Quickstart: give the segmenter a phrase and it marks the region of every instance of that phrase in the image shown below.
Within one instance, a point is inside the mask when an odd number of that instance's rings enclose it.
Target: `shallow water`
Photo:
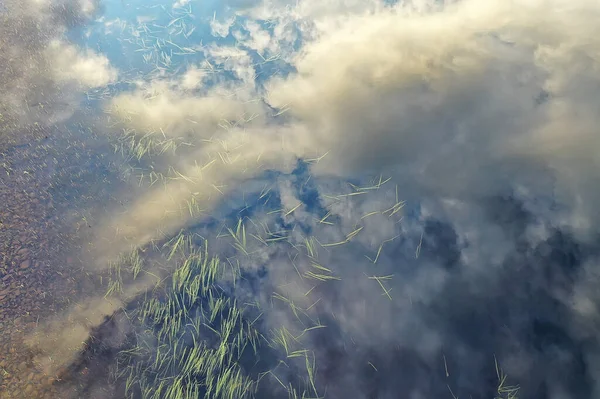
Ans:
[[[90,275],[81,260],[86,242],[92,234],[93,211],[103,201],[108,201],[106,188],[108,163],[101,161],[104,155],[97,148],[90,150],[89,145],[94,141],[82,135],[77,139],[56,131],[48,131],[42,136],[19,136],[19,142],[0,148],[1,176],[0,181],[0,240],[2,259],[0,271],[0,360],[0,385],[3,398],[64,397],[57,373],[44,370],[36,361],[35,349],[25,344],[24,340],[38,327],[98,288],[97,276]]]
[[[0,0],[0,333],[0,398],[118,399],[144,397],[272,398],[325,397],[335,399],[461,397],[515,399],[517,389],[498,385],[518,383],[527,399],[600,397],[596,366],[600,364],[598,272],[599,198],[597,114],[600,61],[594,34],[600,9],[590,1],[576,0],[560,11],[542,2],[535,13],[521,12],[532,2],[431,2],[279,0],[178,1],[106,0],[96,11],[88,0]]]

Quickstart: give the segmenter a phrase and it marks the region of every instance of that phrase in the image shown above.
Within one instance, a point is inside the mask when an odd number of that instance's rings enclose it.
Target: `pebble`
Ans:
[[[20,266],[21,269],[27,269],[29,268],[31,263],[30,260],[26,260],[22,262]]]
[[[21,248],[17,253],[22,256],[27,256],[29,254],[29,250],[26,248]]]

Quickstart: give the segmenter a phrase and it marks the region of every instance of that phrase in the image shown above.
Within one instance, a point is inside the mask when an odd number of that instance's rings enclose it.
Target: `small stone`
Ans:
[[[17,252],[18,254],[19,255],[24,256],[28,255],[29,251],[27,248],[22,248]]]
[[[20,266],[21,269],[27,269],[29,268],[31,263],[30,260],[26,260],[22,262]]]

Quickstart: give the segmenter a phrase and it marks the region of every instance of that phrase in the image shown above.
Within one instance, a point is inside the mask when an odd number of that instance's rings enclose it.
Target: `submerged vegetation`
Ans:
[[[405,204],[392,195],[392,208],[370,212],[357,218],[357,223],[334,245],[321,242],[317,236],[296,233],[297,224],[285,224],[282,220],[301,208],[298,204],[288,211],[283,205],[271,204],[278,211],[263,210],[264,220],[240,216],[233,225],[223,224],[213,240],[214,252],[209,248],[209,240],[192,228],[183,230],[161,243],[153,242],[144,248],[135,248],[110,264],[107,285],[106,298],[123,293],[123,288],[146,275],[151,275],[157,282],[135,300],[135,305],[124,310],[134,332],[128,348],[119,352],[113,365],[112,379],[127,398],[198,398],[223,399],[272,397],[265,394],[297,399],[326,398],[327,388],[319,374],[318,356],[307,337],[328,328],[321,318],[320,295],[329,285],[341,281],[343,273],[326,262],[332,252],[343,252],[346,244],[363,232],[365,219],[376,214],[388,218],[403,218],[394,211]],[[291,269],[285,272],[291,281],[284,286],[274,287],[266,309],[264,300],[243,294],[254,277],[247,272],[248,265],[256,265],[265,250],[283,245],[287,248]],[[385,253],[385,244],[397,239],[397,235],[372,246],[373,256],[365,256],[363,278],[376,284],[384,299],[393,301],[389,283],[395,275],[376,275],[371,269]],[[508,384],[507,378],[496,361],[498,384],[496,399],[517,399],[519,388]],[[288,323],[279,326],[264,317],[265,313],[275,309],[289,316]],[[315,223],[326,228],[335,228],[332,213],[331,208]],[[353,197],[343,194],[330,197],[330,206]],[[293,284],[303,288],[300,296],[285,289]],[[256,204],[264,206],[264,189]],[[377,365],[369,361],[368,366],[378,373]],[[456,397],[452,389],[448,386],[451,396]],[[158,270],[169,271],[166,275]],[[359,247],[365,243],[355,242]]]
[[[284,201],[275,181],[268,181],[259,193],[222,189],[217,180],[201,185],[204,170],[237,167],[242,175],[249,170],[247,158],[256,159],[257,177],[272,170],[261,169],[262,151],[245,153],[246,137],[226,136],[236,129],[244,130],[247,120],[220,121],[214,138],[188,136],[184,139],[164,126],[144,131],[126,127],[129,115],[116,114],[110,117],[118,133],[113,138],[113,151],[122,157],[128,168],[127,179],[144,188],[156,186],[168,193],[170,182],[179,181],[185,188],[186,198],[176,208],[165,210],[192,222],[178,232],[135,248],[109,264],[105,298],[126,296],[127,287],[148,276],[155,281],[123,309],[133,332],[127,348],[119,352],[112,367],[112,379],[122,395],[129,398],[158,399],[222,399],[267,398],[314,399],[327,397],[327,378],[323,377],[319,361],[322,356],[313,343],[324,336],[337,315],[322,302],[323,297],[345,278],[363,281],[376,295],[376,300],[365,305],[375,308],[382,305],[378,300],[393,304],[392,282],[399,277],[380,264],[392,242],[400,239],[399,226],[403,219],[406,205],[391,177],[379,174],[362,187],[358,181],[344,183],[339,193],[324,195],[314,205],[298,196]],[[207,232],[201,229],[210,217],[206,214],[198,187],[214,189],[224,200],[241,197],[244,205],[226,210]],[[499,383],[497,394],[499,399],[517,399],[518,388],[507,385],[505,376],[497,366]],[[340,260],[350,251],[359,253],[360,267],[353,271],[345,270]],[[187,161],[196,165],[186,173],[178,158],[184,151],[197,151]],[[298,160],[299,169],[320,162],[330,151],[323,151],[317,158]],[[363,209],[364,200],[376,193],[381,199],[375,202],[380,208]],[[264,265],[283,253],[286,261],[267,271]],[[368,359],[365,366],[368,372],[380,373],[378,365]],[[278,273],[278,279],[255,282],[267,273]],[[381,238],[380,226],[390,223],[390,235]],[[356,209],[342,224],[341,214],[346,209]],[[189,15],[184,13],[168,25],[177,26]],[[423,237],[422,233],[413,256],[419,258]],[[170,69],[170,60],[160,56],[156,61]],[[316,213],[306,218],[307,206],[316,206]],[[156,40],[155,50],[163,54],[160,40]],[[252,284],[262,284],[260,293]],[[312,179],[308,171],[304,185]],[[272,286],[273,281],[286,283]]]
[[[126,379],[125,393],[132,398],[137,392],[144,398],[196,398],[200,397],[223,398],[245,398],[255,390],[256,383],[247,373],[240,362],[248,349],[256,352],[260,334],[247,319],[245,309],[227,297],[215,283],[222,272],[222,266],[218,258],[209,258],[207,252],[191,251],[172,275],[172,286],[162,297],[149,299],[130,316],[134,324],[144,329],[136,338],[136,346],[129,351],[121,353],[119,360],[123,365],[119,375]]]
[[[163,246],[168,254],[168,260],[177,264],[166,285],[145,295],[137,308],[126,315],[136,331],[132,347],[119,353],[113,378],[124,383],[124,392],[127,397],[158,398],[239,398],[254,397],[263,378],[272,377],[286,390],[291,398],[317,398],[314,379],[315,359],[308,350],[291,350],[292,343],[300,341],[284,328],[265,334],[260,329],[262,312],[258,303],[243,303],[232,297],[227,287],[235,284],[242,277],[240,269],[209,254],[207,242],[199,237],[187,236],[182,232]],[[272,367],[273,360],[265,357],[271,349],[285,348],[287,358],[303,357],[310,386],[302,389],[283,382]],[[143,269],[138,249],[111,264],[111,276],[107,296],[116,293],[123,284],[123,274],[135,279]]]

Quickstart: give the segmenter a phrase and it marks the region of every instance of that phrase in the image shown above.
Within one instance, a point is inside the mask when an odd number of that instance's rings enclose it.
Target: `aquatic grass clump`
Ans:
[[[257,318],[249,319],[250,312],[227,294],[217,283],[225,271],[225,266],[217,257],[209,257],[207,244],[203,249],[194,248],[188,236],[181,233],[165,245],[169,247],[168,259],[181,258],[164,293],[145,300],[131,319],[138,328],[135,348],[120,353],[120,363],[127,365],[118,376],[125,381],[124,388],[127,397],[158,398],[249,398],[256,392],[258,371],[252,371],[242,359],[253,358],[260,345],[261,335],[254,325]]]
[[[225,263],[217,256],[210,255],[207,242],[201,235],[181,231],[161,246],[154,246],[158,256],[176,266],[161,290],[148,291],[129,315],[135,334],[133,347],[121,352],[118,357],[119,370],[115,376],[127,398],[254,398],[265,390],[273,390],[273,383],[283,389],[282,394],[291,397],[318,397],[314,374],[316,358],[313,353],[304,347],[301,340],[305,333],[324,326],[311,318],[307,311],[283,295],[274,292],[274,298],[287,305],[295,314],[300,326],[298,331],[292,332],[284,327],[272,330],[266,329],[262,320],[263,311],[257,302],[244,302],[232,293],[243,278],[239,264],[254,253],[246,237],[246,228],[240,219],[234,229],[228,229],[227,237],[233,241],[231,247],[241,258],[228,258]],[[132,272],[143,268],[140,249],[119,258],[114,267]],[[318,265],[312,268],[332,272],[323,266]],[[199,245],[197,238],[203,238]]]
[[[142,135],[134,129],[123,129],[121,135],[117,138],[113,144],[114,151],[121,154],[124,158],[132,160],[134,159],[138,161],[145,157],[159,156],[166,153],[175,154],[177,149],[182,145],[192,145],[185,142],[181,139],[167,138],[163,131],[160,132],[150,131]]]
[[[518,399],[518,395],[521,388],[517,385],[507,385],[507,376],[504,372],[500,367],[496,358],[495,359],[495,364],[498,381],[497,396],[493,399]]]
[[[129,252],[122,254],[114,261],[109,261],[108,274],[108,287],[104,298],[110,297],[109,296],[122,294],[125,283],[131,280],[135,280],[143,269],[143,261],[138,248],[135,248]]]

